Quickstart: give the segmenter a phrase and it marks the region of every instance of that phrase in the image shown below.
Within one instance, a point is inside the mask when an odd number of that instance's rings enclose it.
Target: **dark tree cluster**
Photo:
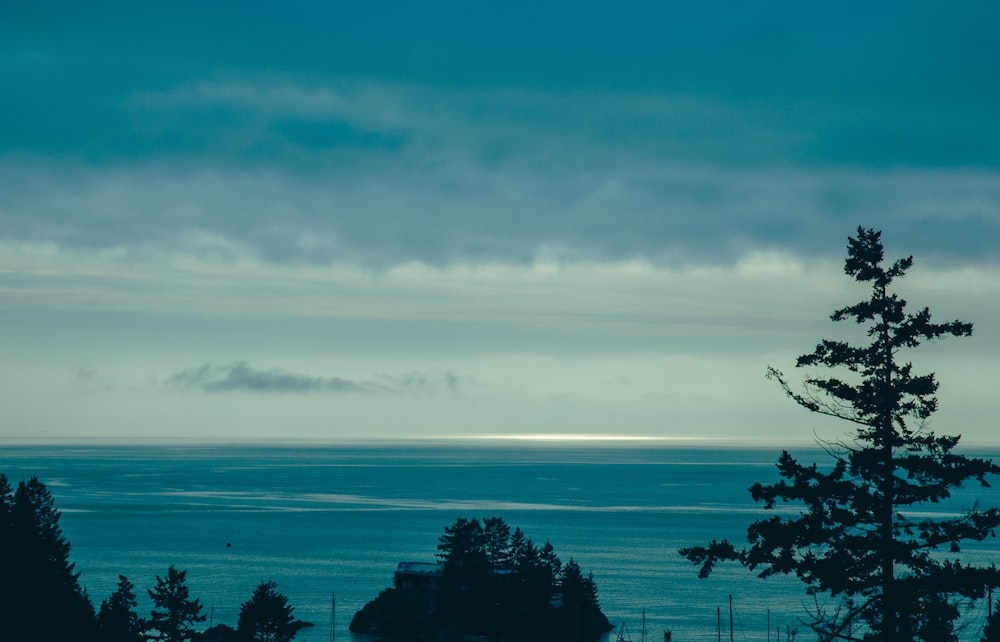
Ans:
[[[792,400],[809,411],[846,421],[854,427],[849,439],[824,445],[832,460],[828,465],[802,464],[785,450],[776,464],[781,480],[769,485],[757,483],[749,491],[768,510],[788,503],[802,505],[797,515],[767,517],[748,526],[748,547],[738,548],[726,540],[684,549],[680,553],[701,567],[701,576],[709,575],[718,561],[735,560],[764,578],[778,574],[795,574],[817,600],[811,624],[819,639],[876,642],[955,642],[962,604],[982,599],[1000,583],[1000,572],[993,566],[972,566],[961,560],[962,543],[993,537],[1000,523],[1000,510],[973,506],[955,517],[928,518],[922,508],[945,501],[966,482],[988,487],[988,477],[1000,473],[993,461],[957,454],[958,436],[938,436],[928,422],[937,405],[935,375],[917,373],[905,354],[928,340],[972,335],[972,324],[960,321],[934,323],[927,307],[912,313],[891,287],[912,266],[912,256],[885,265],[880,232],[859,228],[857,236],[849,239],[845,273],[870,288],[868,299],[833,312],[832,321],[850,320],[865,328],[866,341],[860,345],[834,340],[822,340],[811,353],[799,357],[796,365],[813,371],[800,388],[793,388],[778,370],[771,368],[769,374]],[[996,621],[989,622],[986,639],[998,639]]]
[[[513,529],[500,517],[491,517],[484,520],[460,518],[445,530],[439,541],[438,558],[443,566],[439,583],[417,588],[389,588],[357,614],[351,626],[352,631],[375,633],[384,638],[420,640],[451,640],[470,635],[507,640],[593,640],[612,628],[599,606],[597,586],[591,574],[585,575],[573,558],[563,564],[549,542],[539,547],[518,528]]]
[[[0,474],[0,623],[4,640],[19,641],[59,641],[77,639],[96,639],[96,618],[92,603],[79,582],[79,576],[69,558],[70,545],[59,527],[60,514],[55,508],[53,498],[43,483],[36,477],[20,482],[15,492],[5,475]]]
[[[69,558],[70,546],[59,526],[60,514],[49,491],[36,476],[12,489],[6,476],[0,472],[0,640],[7,642],[137,642],[289,642],[304,624],[294,619],[286,597],[277,591],[274,582],[261,582],[249,600],[242,604],[237,630],[221,625],[202,633],[195,626],[205,621],[200,600],[190,598],[185,572],[170,566],[165,577],[157,577],[155,587],[147,592],[154,605],[149,619],[138,616],[135,587],[124,575],[120,576],[117,588],[96,611]]]

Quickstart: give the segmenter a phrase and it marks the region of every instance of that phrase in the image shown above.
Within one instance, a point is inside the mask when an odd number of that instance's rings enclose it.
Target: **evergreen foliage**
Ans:
[[[9,541],[12,531],[12,515],[14,503],[14,492],[5,473],[0,473],[0,536],[2,536],[2,541]]]
[[[489,582],[491,569],[486,547],[487,541],[485,531],[478,519],[469,520],[460,517],[453,525],[446,527],[437,547],[439,551],[438,557],[444,564],[443,589],[458,600],[469,594],[472,587],[482,587]]]
[[[484,544],[487,563],[493,568],[507,568],[511,566],[512,562],[510,554],[509,543],[511,532],[509,525],[502,519],[498,517],[490,517],[483,520],[484,535],[485,539]]]
[[[1000,601],[997,601],[992,607],[983,629],[981,638],[981,642],[1000,642]]]
[[[147,625],[148,639],[166,642],[183,642],[191,639],[197,634],[193,626],[207,619],[201,612],[202,608],[199,600],[190,598],[189,589],[186,583],[186,571],[179,571],[171,564],[165,577],[157,576],[155,588],[147,591],[153,602],[154,607]]]
[[[562,613],[563,627],[567,630],[574,630],[575,620],[580,619],[579,625],[582,630],[597,630],[605,625],[607,621],[598,609],[594,608],[598,599],[598,589],[591,572],[585,576],[577,563],[571,558],[563,568],[560,577],[560,588],[562,596]]]
[[[971,508],[958,517],[943,519],[921,517],[921,506],[948,500],[953,490],[970,481],[988,487],[987,477],[1000,471],[992,461],[955,454],[959,436],[936,436],[927,423],[937,406],[935,375],[917,374],[903,352],[940,337],[972,335],[972,324],[962,322],[933,323],[927,307],[912,314],[890,286],[912,266],[912,256],[885,266],[880,232],[858,228],[857,237],[849,239],[845,273],[871,288],[868,300],[834,311],[832,321],[852,320],[866,327],[868,344],[857,346],[834,340],[822,340],[812,353],[798,357],[797,367],[828,368],[834,373],[807,377],[800,391],[793,389],[780,371],[769,367],[769,375],[793,401],[810,411],[847,421],[854,427],[850,440],[825,446],[833,461],[829,467],[801,464],[785,450],[776,463],[782,480],[771,485],[755,484],[749,492],[768,509],[789,502],[803,504],[800,514],[790,517],[776,516],[750,524],[747,548],[739,549],[726,540],[680,550],[706,577],[720,560],[736,560],[764,578],[778,574],[797,574],[811,596],[825,594],[841,602],[836,609],[817,608],[811,626],[822,639],[947,642],[955,639],[960,600],[981,600],[988,588],[1000,585],[997,568],[964,565],[960,556],[962,541],[979,541],[993,535],[1000,522],[999,510]]]
[[[300,628],[312,625],[292,619],[292,608],[273,582],[262,582],[240,610],[240,637],[227,625],[219,625],[204,634],[197,634],[192,626],[205,620],[199,600],[190,598],[185,572],[170,567],[165,578],[156,577],[156,587],[148,592],[155,605],[148,623],[138,616],[135,586],[121,574],[116,591],[102,602],[96,616],[91,601],[79,583],[79,575],[69,558],[70,546],[59,526],[60,514],[50,493],[37,476],[19,484],[15,492],[4,472],[0,474],[0,636],[2,642],[141,642],[152,640],[175,642],[190,640],[289,642]]]
[[[593,640],[612,628],[600,609],[597,586],[592,575],[585,575],[573,560],[563,566],[550,542],[539,548],[518,528],[512,530],[501,518],[491,517],[484,520],[460,518],[446,528],[438,543],[438,558],[443,567],[440,585],[435,588],[395,588],[384,591],[356,615],[351,625],[351,631],[374,633],[386,638],[444,640],[470,635],[522,640]]]
[[[137,603],[133,585],[124,575],[120,575],[116,591],[107,599],[103,601],[98,612],[97,620],[100,637],[104,642],[144,642],[145,623],[138,615],[136,611]]]
[[[255,589],[249,600],[241,605],[237,630],[239,639],[248,642],[290,642],[294,637],[300,625],[293,618],[294,608],[290,605],[286,596],[278,591],[276,583],[272,581],[261,582]]]
[[[4,578],[0,583],[0,622],[8,622],[14,619],[16,614],[11,601],[15,591],[13,584],[15,578],[15,566],[16,552],[13,547],[14,531],[13,520],[14,498],[14,492],[5,473],[0,473],[0,545],[0,578]]]
[[[63,535],[59,523],[60,515],[46,486],[35,475],[26,482],[22,481],[13,493],[6,476],[0,474],[0,534],[4,543],[0,548],[0,586],[0,620],[3,624],[4,639],[13,641],[61,642],[66,639],[95,640],[96,628],[93,605],[78,581],[78,575],[69,559],[70,545]]]

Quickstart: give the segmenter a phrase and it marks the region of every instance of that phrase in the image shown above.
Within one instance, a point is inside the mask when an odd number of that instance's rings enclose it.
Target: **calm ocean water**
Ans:
[[[719,613],[728,637],[730,594],[736,640],[777,640],[786,625],[800,628],[799,640],[813,639],[799,622],[806,602],[800,583],[788,578],[760,580],[739,567],[723,568],[708,580],[698,580],[695,568],[677,554],[677,548],[725,537],[742,543],[747,525],[762,514],[746,490],[754,481],[773,482],[778,449],[608,446],[497,445],[430,445],[267,447],[0,447],[0,468],[14,483],[36,473],[54,494],[83,584],[97,605],[115,589],[119,573],[127,576],[138,588],[141,615],[151,608],[145,592],[171,564],[188,572],[188,585],[214,623],[236,624],[239,607],[260,580],[275,580],[301,618],[317,626],[300,631],[299,642],[330,641],[332,625],[337,640],[362,640],[346,630],[355,611],[389,585],[398,561],[433,561],[439,536],[456,518],[500,516],[540,545],[549,540],[562,560],[575,559],[598,583],[602,607],[616,627],[624,623],[638,642],[644,609],[649,640],[662,639],[663,629],[672,629],[675,641],[716,640]],[[965,490],[960,504],[1000,505],[996,488]],[[991,562],[997,558],[996,540],[967,549],[970,560]],[[987,608],[983,603],[969,614],[964,639],[975,640]],[[823,454],[793,448],[799,459],[824,462]]]

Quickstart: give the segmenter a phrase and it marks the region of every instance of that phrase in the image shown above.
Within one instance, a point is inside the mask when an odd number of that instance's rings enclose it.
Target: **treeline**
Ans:
[[[484,520],[461,518],[446,528],[439,540],[437,556],[442,565],[439,581],[411,588],[395,587],[384,591],[356,615],[351,625],[351,631],[372,633],[388,638],[415,640],[451,640],[470,635],[509,640],[593,640],[612,628],[599,606],[598,589],[591,573],[586,575],[572,558],[564,565],[548,542],[539,547],[518,528],[512,529],[502,518],[492,517]]]
[[[135,586],[122,574],[115,592],[95,608],[86,590],[80,585],[79,575],[69,557],[70,547],[59,526],[60,515],[46,486],[35,476],[13,489],[4,473],[0,473],[0,640],[7,642],[159,642],[289,642],[303,623],[294,620],[292,607],[273,582],[261,582],[247,601],[242,604],[237,629],[222,624],[201,634],[195,627],[206,620],[200,600],[191,598],[186,582],[186,572],[170,566],[164,578],[157,576],[155,586],[147,592],[154,606],[148,619],[138,616]]]

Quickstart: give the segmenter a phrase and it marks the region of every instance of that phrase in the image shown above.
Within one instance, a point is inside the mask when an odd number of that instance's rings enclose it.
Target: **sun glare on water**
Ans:
[[[532,434],[506,434],[471,436],[464,437],[463,439],[484,440],[528,441],[551,442],[623,442],[656,441],[660,442],[673,441],[690,441],[690,439],[681,437],[665,437],[605,434],[561,433],[536,433]]]

